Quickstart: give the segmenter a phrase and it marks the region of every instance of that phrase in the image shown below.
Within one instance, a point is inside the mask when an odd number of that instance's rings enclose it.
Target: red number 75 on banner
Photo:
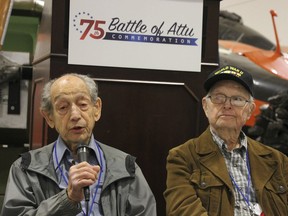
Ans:
[[[100,39],[104,37],[105,33],[104,29],[99,26],[106,23],[106,21],[101,20],[97,20],[81,19],[80,24],[81,25],[88,23],[87,27],[80,38],[80,40],[84,40],[85,39],[87,35],[90,31],[93,25],[94,25],[94,34],[90,33],[89,36],[94,39]]]

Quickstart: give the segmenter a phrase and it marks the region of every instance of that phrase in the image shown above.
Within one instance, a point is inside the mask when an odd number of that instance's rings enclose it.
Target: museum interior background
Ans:
[[[127,152],[135,156],[157,200],[158,215],[165,215],[165,203],[163,197],[166,176],[165,163],[169,149],[182,143],[189,139],[198,135],[209,125],[202,110],[201,99],[205,94],[202,84],[210,72],[220,65],[228,63],[245,65],[246,69],[256,71],[253,75],[257,82],[256,98],[260,106],[267,103],[269,97],[276,95],[280,92],[287,89],[287,78],[273,75],[246,57],[234,52],[228,52],[217,43],[219,39],[227,40],[239,34],[239,29],[234,29],[229,27],[240,25],[243,31],[243,25],[250,22],[232,13],[222,13],[220,5],[229,1],[209,0],[204,0],[201,66],[201,72],[189,73],[181,71],[171,71],[95,66],[74,65],[68,64],[68,34],[69,0],[15,0],[12,9],[8,24],[4,42],[0,51],[0,163],[0,208],[3,200],[9,167],[19,154],[28,150],[38,148],[55,140],[57,134],[47,126],[39,112],[40,93],[45,82],[67,72],[75,72],[83,74],[90,74],[98,83],[103,104],[103,111],[101,119],[96,125],[94,132],[98,140]],[[241,38],[253,44],[257,41],[263,41],[261,48],[273,52],[277,47],[274,39],[257,33],[241,32]],[[5,4],[11,1],[1,0],[1,8]],[[226,4],[224,10],[231,9],[231,4]],[[252,127],[256,121],[255,117],[248,127]],[[273,31],[272,23],[266,25]],[[278,31],[284,31],[280,24]],[[262,114],[259,108],[258,115]],[[243,10],[238,6],[238,11]],[[286,147],[280,150],[286,151]]]

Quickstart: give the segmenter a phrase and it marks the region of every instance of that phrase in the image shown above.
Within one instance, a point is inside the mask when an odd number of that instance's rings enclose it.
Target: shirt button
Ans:
[[[237,164],[235,162],[234,167],[237,167]]]

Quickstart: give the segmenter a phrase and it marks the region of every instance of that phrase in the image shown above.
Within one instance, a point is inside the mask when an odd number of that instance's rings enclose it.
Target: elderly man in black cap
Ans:
[[[242,128],[255,108],[255,104],[253,100],[253,79],[249,73],[237,67],[229,65],[212,72],[204,84],[207,94],[202,100],[202,105],[209,122],[207,130],[198,137],[190,140],[185,143],[170,150],[167,159],[167,187],[164,193],[166,201],[166,211],[169,216],[194,216],[232,215],[243,216],[250,215],[273,216],[288,215],[288,160],[287,156],[272,148],[264,145],[246,136]]]

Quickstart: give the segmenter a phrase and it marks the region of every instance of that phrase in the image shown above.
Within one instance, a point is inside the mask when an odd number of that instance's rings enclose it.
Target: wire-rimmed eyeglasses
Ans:
[[[210,95],[206,97],[210,98],[211,102],[215,104],[222,104],[226,103],[227,99],[229,99],[231,104],[231,105],[239,107],[241,107],[245,106],[246,103],[251,102],[250,100],[246,100],[246,99],[240,96],[233,96],[229,97],[223,94],[217,94],[213,95]]]

